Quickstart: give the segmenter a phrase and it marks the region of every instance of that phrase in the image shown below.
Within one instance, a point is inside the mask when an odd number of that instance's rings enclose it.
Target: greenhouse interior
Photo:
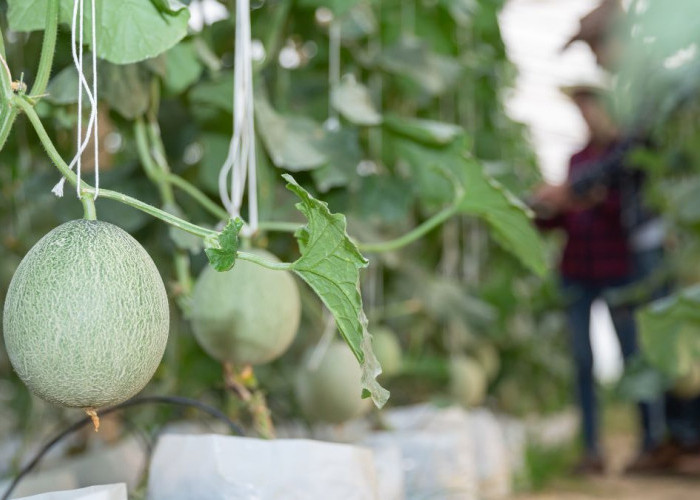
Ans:
[[[0,357],[0,500],[696,500],[700,494],[700,0],[0,0],[0,297],[3,303]]]

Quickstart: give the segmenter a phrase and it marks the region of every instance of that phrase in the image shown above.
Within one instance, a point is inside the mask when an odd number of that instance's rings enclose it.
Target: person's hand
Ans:
[[[550,210],[558,213],[567,209],[571,203],[573,198],[569,185],[565,183],[563,184],[541,184],[535,191],[533,199],[535,204],[546,207]]]

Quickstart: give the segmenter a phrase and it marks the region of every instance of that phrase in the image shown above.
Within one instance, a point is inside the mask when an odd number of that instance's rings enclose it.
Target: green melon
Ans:
[[[97,408],[122,402],[139,392],[151,378],[162,358],[167,341],[169,326],[169,306],[164,284],[154,263],[142,246],[125,231],[111,224],[99,221],[76,220],[61,225],[48,233],[31,249],[20,263],[10,284],[5,302],[3,322],[5,345],[13,367],[30,390],[47,401],[68,407]]]
[[[223,363],[232,363],[236,365],[261,364],[274,360],[285,352],[295,337],[300,322],[301,306],[299,291],[292,275],[286,271],[271,270],[250,262],[239,259],[230,271],[218,272],[209,266],[201,273],[195,285],[192,300],[191,320],[195,338],[203,349],[212,357]],[[256,249],[252,252],[274,262],[280,261],[268,252]]]
[[[500,370],[500,357],[498,351],[494,345],[489,343],[482,343],[474,350],[474,357],[479,363],[485,371],[488,381],[494,381]]]
[[[382,368],[382,375],[387,376],[392,376],[396,374],[400,371],[402,362],[402,352],[400,344],[396,335],[391,329],[379,327],[372,331],[372,344],[374,352]]]
[[[463,406],[468,408],[477,406],[483,403],[486,394],[487,386],[487,379],[485,371],[478,362],[473,359],[466,356],[458,356],[451,359],[449,363],[450,387],[450,391],[454,399]]]
[[[329,346],[316,369],[309,366],[309,360],[314,350],[307,352],[295,381],[295,392],[303,413],[310,421],[331,423],[341,423],[361,415],[370,408],[369,400],[361,398],[362,389],[361,382],[361,369],[357,361],[347,345],[341,341],[334,341]]]

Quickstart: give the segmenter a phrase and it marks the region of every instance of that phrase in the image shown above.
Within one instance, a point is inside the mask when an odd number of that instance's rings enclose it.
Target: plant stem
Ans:
[[[165,161],[165,155],[158,125],[152,122],[152,117],[147,128],[142,119],[137,119],[134,126],[134,130],[139,156],[149,178],[159,187],[163,201],[167,203],[174,203],[175,199],[170,185],[174,185],[188,194],[204,208],[217,218],[221,220],[227,220],[230,216],[224,209],[211,200],[195,186],[179,176],[171,172],[169,167]],[[155,161],[149,150],[149,140],[159,158]]]
[[[261,257],[251,253],[238,251],[237,258],[243,260],[249,261],[272,270],[293,270],[293,263],[278,262],[274,262]]]
[[[374,253],[386,252],[398,249],[413,242],[429,232],[457,213],[457,208],[453,205],[450,206],[437,213],[409,232],[395,239],[383,242],[369,243],[358,243],[358,248],[362,251]]]
[[[99,192],[99,196],[121,202],[155,217],[177,228],[204,239],[214,239],[218,238],[219,232],[193,224],[167,212],[150,205],[130,196],[117,192],[100,188]],[[81,193],[89,193],[94,194],[94,188],[90,186],[81,189]]]
[[[46,23],[39,64],[35,80],[29,95],[36,96],[43,94],[46,89],[50,77],[56,45],[56,41],[58,29],[59,5],[59,0],[49,0],[46,15]]]
[[[189,195],[205,209],[218,219],[223,220],[227,220],[230,216],[225,209],[212,200],[204,193],[188,181],[177,175],[172,173],[168,173],[165,178],[169,183],[180,189]]]
[[[292,233],[304,226],[303,223],[287,222],[263,221],[259,222],[258,226],[261,231],[288,232]]]
[[[12,101],[8,101],[7,103],[3,103],[0,109],[2,112],[2,116],[0,116],[0,151],[2,150],[8,138],[15,120],[18,114],[18,110],[12,105]]]
[[[3,103],[9,103],[13,95],[11,84],[12,79],[6,62],[6,58],[4,52],[4,43],[2,40],[2,36],[0,33],[0,48],[2,49],[0,57],[2,57],[2,61],[0,61],[0,80],[1,92],[0,96]]]
[[[207,239],[214,239],[218,237],[218,232],[198,226],[162,210],[124,194],[100,188],[100,197],[116,200],[149,214],[191,234]],[[12,102],[25,113],[30,121],[47,153],[63,176],[65,176],[69,183],[75,186],[77,182],[76,174],[72,171],[61,157],[48,135],[39,117],[29,103],[20,96],[15,96]],[[81,180],[81,194],[95,194],[94,188],[85,182]]]
[[[80,199],[83,205],[84,211],[84,219],[89,220],[96,220],[96,212],[94,200],[93,196],[89,194],[84,194],[86,195],[82,195]]]
[[[357,242],[358,248],[362,251],[376,253],[386,252],[398,249],[415,241],[457,213],[457,208],[453,205],[451,205],[431,217],[409,232],[395,239],[383,242],[367,243]],[[300,223],[287,222],[263,221],[259,223],[260,230],[284,232],[294,232],[304,225]]]
[[[164,204],[173,204],[175,200],[171,186],[163,180],[164,176],[168,174],[163,165],[156,164],[150,151],[147,131],[146,126],[140,117],[134,123],[134,132],[138,154],[145,172],[149,179],[159,188],[161,199]]]

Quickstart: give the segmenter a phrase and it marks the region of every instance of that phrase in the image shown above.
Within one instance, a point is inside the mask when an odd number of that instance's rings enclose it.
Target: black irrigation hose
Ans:
[[[234,435],[243,436],[244,432],[240,426],[231,420],[220,410],[190,398],[174,396],[146,396],[132,399],[120,404],[100,411],[98,415],[103,416],[124,409],[145,404],[168,404],[181,406],[194,407],[227,424],[230,430]],[[60,432],[40,449],[31,461],[26,464],[20,471],[9,486],[0,500],[9,500],[11,494],[19,483],[40,461],[47,452],[61,440],[86,425],[92,423],[91,417],[87,416],[75,422]]]

